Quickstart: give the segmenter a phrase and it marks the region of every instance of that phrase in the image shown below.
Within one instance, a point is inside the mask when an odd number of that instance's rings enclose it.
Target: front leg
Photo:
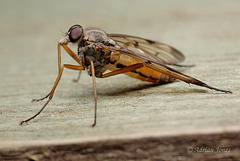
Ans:
[[[68,64],[64,64],[61,68],[57,78],[50,93],[48,94],[49,98],[48,100],[43,106],[36,114],[29,118],[25,120],[21,121],[20,125],[24,125],[22,124],[25,123],[33,119],[40,114],[51,100],[55,91],[56,88],[61,78],[64,68],[70,69],[72,70],[76,70],[80,71],[85,69],[84,67],[80,66],[72,65]]]
[[[58,43],[58,69],[59,67],[58,72],[59,74],[61,70],[62,65],[61,67],[61,45],[69,55],[78,63],[82,66],[84,66],[80,64],[80,60],[76,54],[67,46],[69,42],[70,42],[68,38],[64,39],[61,39]],[[45,96],[45,97],[38,99],[33,99],[32,102],[36,102],[41,101],[49,97],[51,93],[50,91],[50,93]]]
[[[65,50],[75,61],[81,65],[83,64],[80,64],[80,60],[76,54],[67,46],[69,42],[70,42],[68,38],[64,39],[61,39],[58,43],[58,61],[59,73],[61,69],[61,45]]]

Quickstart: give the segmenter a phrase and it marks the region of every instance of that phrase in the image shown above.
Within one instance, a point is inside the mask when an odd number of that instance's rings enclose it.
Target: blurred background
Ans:
[[[62,34],[68,30],[73,24],[79,24],[85,27],[94,26],[102,28],[108,33],[121,33],[141,36],[151,39],[165,42],[174,46],[185,53],[188,57],[204,48],[208,48],[210,52],[223,45],[227,48],[229,52],[236,52],[235,44],[225,43],[220,46],[213,46],[213,43],[220,41],[222,42],[227,41],[228,36],[236,40],[239,36],[239,2],[232,0],[228,1],[224,0],[215,0],[211,1],[205,0],[200,1],[196,0],[170,1],[156,0],[142,1],[134,0],[130,1],[124,0],[118,1],[104,0],[100,1],[94,0],[85,1],[81,0],[73,0],[67,1],[61,0],[57,1],[53,0],[49,1],[45,0],[40,1],[22,0],[14,0],[10,1],[0,1],[0,16],[0,34],[1,64],[8,68],[15,70],[14,64],[21,60],[30,59],[35,62],[36,55],[41,55],[43,61],[49,57],[56,57],[56,43],[63,37]],[[7,57],[12,59],[7,63],[3,59]],[[194,48],[189,48],[189,45],[195,44]]]
[[[80,143],[95,140],[125,138],[158,137],[161,141],[161,136],[175,136],[208,133],[239,132],[239,112],[240,48],[240,1],[234,0],[149,0],[145,1],[133,0],[43,0],[36,1],[29,0],[0,0],[0,149],[5,150],[7,146],[13,148],[29,143],[34,146],[45,143],[66,144],[71,139]],[[183,64],[196,64],[193,68],[186,69],[184,73],[197,78],[215,87],[233,91],[232,95],[209,90],[192,85],[191,88],[182,81],[161,86],[152,86],[146,83],[120,75],[105,79],[97,79],[98,99],[98,124],[94,129],[89,127],[93,121],[93,111],[94,103],[91,77],[84,71],[79,84],[71,81],[78,76],[76,71],[66,70],[51,102],[41,115],[26,126],[19,126],[19,122],[35,114],[45,102],[31,103],[31,99],[45,96],[51,89],[57,74],[57,42],[63,38],[63,34],[74,24],[79,24],[85,27],[94,26],[102,29],[109,33],[116,33],[134,35],[166,43],[176,48],[184,53],[186,60]],[[156,156],[165,158],[158,153],[164,149],[165,156],[176,154],[189,156],[185,148],[189,145],[188,139],[175,142],[170,138],[165,147],[157,148]],[[227,135],[223,138],[219,136],[215,142],[224,147],[232,147],[232,152],[223,155],[239,154],[237,142],[230,138],[228,142],[219,140],[226,139]],[[209,148],[217,148],[210,138],[207,142],[196,141],[197,146],[209,146]],[[62,63],[76,64],[62,49]],[[182,148],[176,148],[178,143],[183,144]],[[76,52],[77,46],[69,46]],[[192,140],[198,140],[194,135]],[[176,151],[171,151],[174,146]],[[215,158],[221,158],[220,154]],[[149,154],[139,151],[145,155]],[[197,153],[198,157],[203,155]]]

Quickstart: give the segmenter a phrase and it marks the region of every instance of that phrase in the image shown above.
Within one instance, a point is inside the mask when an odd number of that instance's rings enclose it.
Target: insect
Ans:
[[[79,25],[74,25],[65,33],[65,37],[58,42],[58,75],[52,89],[48,95],[40,99],[33,99],[33,102],[43,100],[48,98],[47,102],[43,106],[38,113],[20,123],[21,125],[33,119],[40,114],[51,100],[55,90],[61,78],[64,68],[80,71],[87,69],[88,73],[92,77],[94,93],[95,109],[94,121],[92,127],[96,126],[97,112],[97,94],[95,78],[105,78],[119,74],[124,74],[137,79],[158,84],[172,82],[176,79],[183,81],[189,84],[193,84],[214,90],[226,93],[232,93],[231,91],[223,90],[209,86],[205,83],[187,75],[181,73],[167,66],[168,65],[182,66],[178,64],[184,60],[184,55],[176,49],[166,44],[134,36],[119,34],[108,34],[99,28],[91,27],[83,29],[83,27]],[[61,47],[65,49],[65,51],[80,65],[61,64]],[[78,45],[78,52],[76,55],[67,45],[71,43],[74,43]],[[106,72],[107,69],[111,72]]]

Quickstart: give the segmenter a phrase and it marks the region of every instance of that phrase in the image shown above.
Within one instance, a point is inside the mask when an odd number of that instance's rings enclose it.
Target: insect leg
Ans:
[[[73,79],[73,82],[79,82],[81,75],[81,71],[79,71],[78,76],[76,79]]]
[[[145,65],[142,63],[139,63],[132,65],[119,69],[116,70],[105,74],[100,77],[103,78],[104,78],[112,76],[119,74],[120,74],[132,71],[139,68],[143,67]]]
[[[95,74],[95,70],[94,63],[91,59],[90,64],[90,68],[92,76],[93,84],[94,94],[95,108],[94,123],[93,122],[92,126],[93,128],[96,124],[97,112],[97,94],[96,87]]]
[[[47,98],[48,98],[51,93],[51,91],[49,94],[42,98],[38,99],[32,99],[32,102],[36,102],[41,101]]]
[[[60,49],[61,45],[69,55],[78,63],[80,63],[80,59],[78,57],[67,45],[68,43],[66,39],[63,39],[59,41],[58,44],[58,61],[59,73],[61,69],[61,47]]]
[[[79,63],[80,61],[76,54],[67,46],[68,43],[66,39],[63,39],[59,41],[58,44],[58,60],[59,74],[61,70],[61,47],[60,49],[61,45],[65,50],[75,61]],[[44,99],[48,98],[51,93],[51,91],[49,94],[42,98],[38,99],[33,99],[32,102],[36,102],[44,100]],[[79,78],[78,79],[79,81]]]
[[[27,122],[33,119],[40,114],[50,101],[52,98],[55,90],[61,78],[64,68],[66,68],[74,70],[84,70],[85,68],[81,66],[72,65],[68,64],[64,64],[61,68],[57,78],[51,91],[49,94],[49,98],[48,100],[40,110],[40,111],[33,116],[28,119],[27,119],[23,121],[21,121],[20,125],[22,125],[22,124]]]

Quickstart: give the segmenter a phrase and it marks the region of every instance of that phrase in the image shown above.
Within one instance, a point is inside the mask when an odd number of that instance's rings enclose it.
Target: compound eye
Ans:
[[[81,26],[79,25],[75,25],[71,27],[68,32],[68,35],[71,42],[75,42],[79,40],[81,37],[83,33],[83,30]]]

